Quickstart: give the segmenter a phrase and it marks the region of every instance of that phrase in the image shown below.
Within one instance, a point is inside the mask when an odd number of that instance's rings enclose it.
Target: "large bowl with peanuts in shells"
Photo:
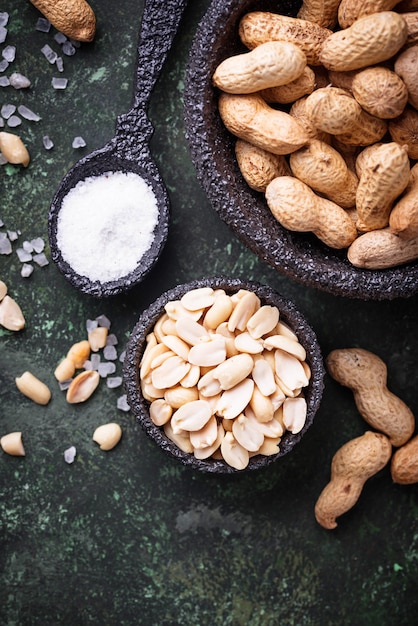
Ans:
[[[371,2],[344,0],[325,3],[260,0],[214,0],[199,25],[191,47],[185,87],[185,111],[186,133],[199,180],[219,216],[254,253],[281,273],[301,283],[339,296],[379,300],[416,295],[418,288],[418,3],[414,0]]]
[[[291,451],[311,426],[322,398],[324,366],[316,335],[305,318],[291,302],[264,285],[225,277],[213,277],[193,281],[176,287],[164,293],[142,313],[128,341],[124,363],[124,382],[131,411],[149,437],[164,451],[185,465],[204,472],[228,474],[263,468]]]

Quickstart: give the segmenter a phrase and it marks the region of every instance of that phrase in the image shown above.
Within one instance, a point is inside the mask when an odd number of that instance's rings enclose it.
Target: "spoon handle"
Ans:
[[[116,132],[117,152],[136,159],[140,158],[142,152],[147,152],[146,145],[152,136],[154,129],[147,116],[147,111],[150,97],[166,59],[177,31],[184,10],[187,4],[187,0],[145,0],[137,49],[136,83],[133,107],[129,112],[118,117],[116,124]]]

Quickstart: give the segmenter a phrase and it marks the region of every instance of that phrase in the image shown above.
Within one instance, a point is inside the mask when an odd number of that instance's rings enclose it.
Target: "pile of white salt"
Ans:
[[[75,272],[93,281],[107,282],[117,280],[127,275],[138,266],[142,258],[152,244],[154,229],[158,221],[158,209],[156,197],[150,185],[141,177],[135,173],[109,172],[96,177],[90,177],[78,183],[64,198],[59,214],[57,225],[57,243],[63,258]]]

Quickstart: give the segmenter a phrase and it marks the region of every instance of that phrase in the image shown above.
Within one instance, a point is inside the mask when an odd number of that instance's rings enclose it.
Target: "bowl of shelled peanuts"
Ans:
[[[164,293],[141,314],[127,343],[123,372],[128,403],[133,414],[148,436],[165,452],[185,465],[203,472],[229,474],[266,467],[292,450],[312,424],[322,398],[324,371],[323,359],[314,331],[293,303],[264,285],[220,276],[202,279],[179,285]]]
[[[293,2],[266,0],[214,0],[198,26],[190,51],[184,94],[186,134],[199,181],[220,218],[229,225],[238,238],[269,265],[298,282],[337,295],[363,299],[383,300],[416,295],[418,286],[418,13],[409,0],[389,3],[393,9],[362,15],[373,4],[343,0],[329,3]]]

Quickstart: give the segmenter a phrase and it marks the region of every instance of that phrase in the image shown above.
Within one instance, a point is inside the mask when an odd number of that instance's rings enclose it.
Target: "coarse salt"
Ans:
[[[106,282],[120,279],[136,269],[146,251],[150,248],[153,240],[153,232],[158,220],[158,207],[154,192],[144,179],[133,173],[109,172],[100,176],[87,178],[76,185],[65,197],[62,203],[57,225],[57,243],[63,258],[77,273],[94,281]]]

